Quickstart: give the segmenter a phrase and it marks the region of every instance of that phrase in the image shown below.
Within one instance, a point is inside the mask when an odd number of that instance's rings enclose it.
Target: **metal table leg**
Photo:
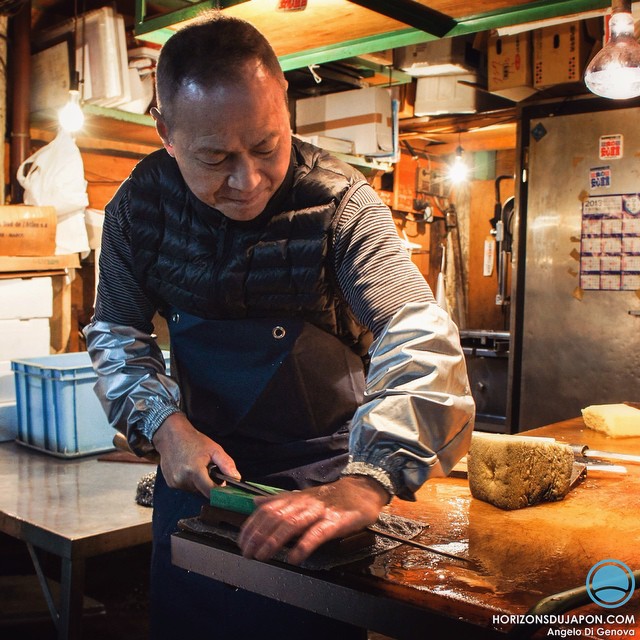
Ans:
[[[84,591],[85,559],[81,558],[72,559],[61,557],[61,578],[59,607],[56,606],[48,581],[42,569],[36,549],[31,543],[27,542],[27,547],[30,555],[49,611],[57,631],[57,635],[60,640],[80,640],[82,633],[82,623]]]

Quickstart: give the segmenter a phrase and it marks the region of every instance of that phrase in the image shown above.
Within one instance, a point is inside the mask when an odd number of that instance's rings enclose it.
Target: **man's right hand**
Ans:
[[[234,477],[241,478],[232,458],[227,454],[221,446],[197,430],[182,413],[176,413],[169,416],[162,424],[153,436],[153,444],[161,458],[160,465],[167,484],[172,488],[201,493],[208,498],[211,489],[215,486],[208,473],[208,466],[212,463],[218,466],[221,472]]]

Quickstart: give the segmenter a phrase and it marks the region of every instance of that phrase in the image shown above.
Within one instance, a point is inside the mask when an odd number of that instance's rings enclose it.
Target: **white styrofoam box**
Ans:
[[[36,357],[50,354],[50,326],[48,318],[33,318],[28,320],[10,319],[0,320],[0,360],[11,360],[15,358]]]
[[[473,48],[473,36],[460,36],[439,39],[398,48],[394,50],[394,66],[415,77],[457,74],[476,71],[480,64],[480,52]]]
[[[20,278],[0,279],[0,320],[13,319],[42,318],[50,318],[53,313],[53,296],[52,277],[46,277]]]
[[[415,116],[437,115],[450,113],[454,114],[473,113],[478,112],[479,90],[464,83],[477,83],[477,74],[457,74],[453,75],[426,77],[418,78],[417,83],[414,111]]]
[[[131,92],[129,86],[129,79],[124,18],[109,5],[101,8],[84,13],[79,17],[82,25],[82,46],[77,46],[76,53],[75,68],[82,72],[82,97],[84,101],[104,107],[117,107],[120,103],[131,101]],[[34,36],[34,44],[39,47],[44,47],[58,43],[61,39],[70,38],[77,28],[78,19],[72,18],[41,30]]]
[[[337,138],[333,138],[325,136],[314,135],[310,136],[298,136],[299,138],[311,144],[328,151],[346,154],[354,154],[354,145],[352,141],[348,140],[342,140]]]
[[[69,44],[65,41],[31,55],[30,98],[30,111],[34,112],[49,109],[58,109],[64,106],[69,100],[70,79],[69,50]]]
[[[17,406],[15,401],[9,401],[5,402],[0,402],[0,442],[14,440],[17,436],[18,427]]]
[[[96,250],[100,248],[104,221],[104,211],[90,208],[86,208],[85,211],[85,222],[90,249]]]
[[[11,402],[15,401],[15,390],[14,375],[11,366],[10,360],[5,361],[0,361],[0,402]]]
[[[386,88],[370,87],[298,100],[296,104],[296,132],[302,136],[316,135],[353,141],[355,154],[372,156],[393,153],[392,117],[391,96]]]

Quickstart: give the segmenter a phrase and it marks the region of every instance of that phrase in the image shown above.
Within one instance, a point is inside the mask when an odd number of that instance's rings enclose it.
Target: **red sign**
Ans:
[[[619,133],[614,135],[604,135],[599,138],[599,159],[618,159],[623,157],[623,136]]]
[[[307,0],[279,0],[278,3],[277,9],[281,11],[299,11],[304,10],[307,6]]]

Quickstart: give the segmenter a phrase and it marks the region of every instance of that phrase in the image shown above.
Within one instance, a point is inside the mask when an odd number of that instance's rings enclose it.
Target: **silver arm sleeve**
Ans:
[[[408,303],[396,313],[370,348],[371,359],[364,402],[353,418],[350,446],[350,461],[343,474],[367,474],[377,479],[392,493],[403,499],[413,500],[415,491],[429,478],[447,475],[456,462],[467,452],[474,424],[475,406],[469,386],[465,363],[457,328],[447,313],[434,303]]]
[[[179,411],[180,393],[178,386],[167,374],[163,354],[152,336],[132,327],[101,321],[94,321],[84,329],[87,345],[98,379],[94,389],[107,415],[111,425],[126,435],[130,446],[140,456],[153,450],[151,439],[156,430],[168,416]]]

